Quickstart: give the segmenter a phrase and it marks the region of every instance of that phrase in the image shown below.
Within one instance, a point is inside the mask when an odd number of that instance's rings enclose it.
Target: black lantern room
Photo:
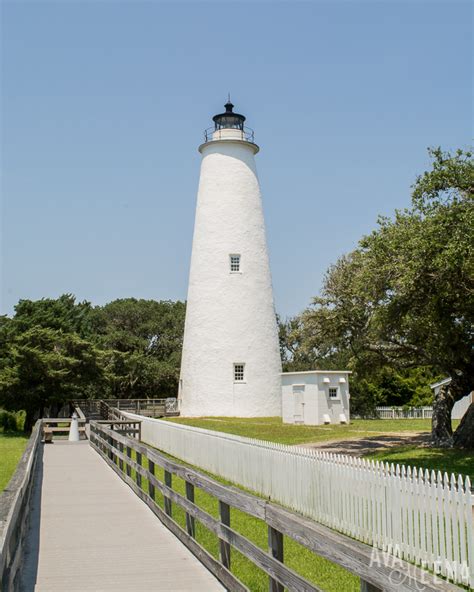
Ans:
[[[226,129],[233,129],[244,130],[245,116],[233,112],[234,105],[229,101],[224,105],[226,110],[225,113],[218,114],[213,117],[213,119],[215,126],[215,130]]]

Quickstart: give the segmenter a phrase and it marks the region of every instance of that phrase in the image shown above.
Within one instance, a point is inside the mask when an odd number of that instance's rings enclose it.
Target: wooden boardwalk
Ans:
[[[77,443],[56,441],[43,447],[43,457],[36,469],[32,517],[26,545],[26,557],[21,570],[21,590],[43,592],[159,591],[201,591],[210,592],[224,589],[214,577],[156,517],[91,447],[88,441]]]

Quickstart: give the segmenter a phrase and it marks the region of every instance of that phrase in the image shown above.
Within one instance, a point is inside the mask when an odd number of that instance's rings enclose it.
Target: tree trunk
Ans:
[[[434,397],[432,419],[431,445],[435,447],[448,448],[453,446],[453,435],[451,423],[451,413],[455,402],[453,390],[451,387],[452,384],[442,386],[437,396]]]
[[[30,408],[26,410],[26,415],[24,425],[24,431],[28,433],[30,433],[31,432],[36,420],[36,414],[37,414],[36,410]]]
[[[462,418],[460,423],[454,434],[453,438],[455,447],[474,450],[474,403],[471,404]]]

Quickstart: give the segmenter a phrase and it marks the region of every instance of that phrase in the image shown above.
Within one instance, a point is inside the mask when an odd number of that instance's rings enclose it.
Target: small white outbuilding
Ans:
[[[349,371],[333,371],[313,370],[315,371],[287,372],[282,374],[282,415],[283,423],[288,423],[312,425],[349,423],[350,417],[349,401],[350,397],[349,388]]]

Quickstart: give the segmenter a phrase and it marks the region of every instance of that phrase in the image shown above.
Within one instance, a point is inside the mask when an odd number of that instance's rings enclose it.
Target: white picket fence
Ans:
[[[360,459],[231,435],[126,413],[131,418],[142,419],[142,440],[147,443],[175,457],[258,493],[332,528],[384,551],[434,571],[454,582],[474,586],[473,498],[469,478],[408,468]]]
[[[414,407],[409,408],[397,406],[393,407],[385,406],[380,406],[376,408],[377,415],[381,419],[431,419],[433,410],[432,406]],[[451,413],[451,418],[453,419],[460,420],[464,415],[474,400],[472,392],[471,394],[467,395],[455,403]]]
[[[432,415],[432,406],[407,408],[401,407],[386,407],[376,407],[377,416],[381,419],[431,419]]]

